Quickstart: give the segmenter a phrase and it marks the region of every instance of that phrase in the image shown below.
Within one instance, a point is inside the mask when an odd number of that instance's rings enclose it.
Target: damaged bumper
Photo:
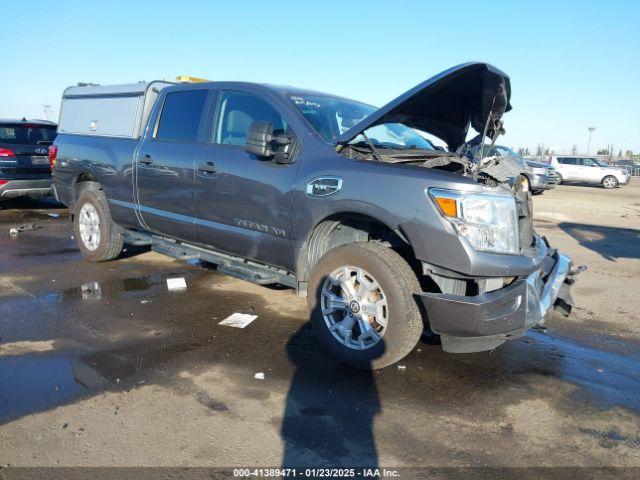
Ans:
[[[443,350],[457,354],[483,351],[494,349],[509,339],[518,337],[534,325],[543,323],[549,310],[555,306],[568,316],[572,303],[569,289],[573,279],[572,262],[568,256],[553,251],[549,253],[538,269],[527,276],[518,279],[506,287],[476,296],[468,296],[423,292],[417,296],[424,306],[428,316],[431,329],[441,337]]]

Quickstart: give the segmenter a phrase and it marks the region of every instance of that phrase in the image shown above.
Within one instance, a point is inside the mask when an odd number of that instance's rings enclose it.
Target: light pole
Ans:
[[[587,155],[591,154],[590,153],[590,149],[592,137],[593,132],[595,131],[596,127],[588,127],[589,136],[588,137]]]
[[[44,104],[43,106],[44,110],[44,114],[45,120],[49,120],[49,118],[48,117],[51,110],[51,105]]]

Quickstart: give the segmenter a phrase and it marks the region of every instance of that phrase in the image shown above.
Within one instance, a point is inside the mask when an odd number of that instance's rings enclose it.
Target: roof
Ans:
[[[180,89],[181,87],[192,88],[201,86],[212,87],[223,89],[254,90],[267,90],[273,93],[286,96],[297,95],[321,96],[326,97],[337,98],[352,101],[357,101],[339,95],[308,89],[293,86],[241,81],[209,81],[206,82],[175,85],[173,88]]]
[[[175,82],[157,81],[150,82],[141,82],[128,84],[110,85],[85,85],[68,87],[63,93],[63,97],[67,98],[93,96],[142,96],[150,86],[154,84],[173,85]]]
[[[56,123],[52,121],[40,119],[27,119],[23,117],[19,119],[4,119],[0,118],[0,124],[18,124],[23,123],[30,124],[35,124],[47,126],[56,126]]]

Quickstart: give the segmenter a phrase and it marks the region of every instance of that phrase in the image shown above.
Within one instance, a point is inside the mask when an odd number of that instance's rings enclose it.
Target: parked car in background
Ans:
[[[0,121],[0,199],[13,198],[23,196],[36,196],[49,195],[51,191],[51,169],[49,157],[49,149],[56,137],[56,123],[44,120],[28,120],[24,118],[20,120],[5,119]]]
[[[632,176],[640,176],[640,160],[628,159],[621,159],[623,160],[618,160],[613,163],[612,166],[621,168],[625,170]]]
[[[555,188],[557,184],[556,168],[554,166],[529,160],[525,160],[528,167],[527,174],[530,183],[530,187],[533,194],[542,194],[545,190],[549,190]]]
[[[552,155],[550,158],[550,164],[556,168],[557,174],[557,184],[567,181],[573,181],[597,184],[601,184],[604,188],[609,189],[617,187],[628,183],[630,179],[630,174],[622,168],[613,167],[596,158],[580,156],[564,155]]]

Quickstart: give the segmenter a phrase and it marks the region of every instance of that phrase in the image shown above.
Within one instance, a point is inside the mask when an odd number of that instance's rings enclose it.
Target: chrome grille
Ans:
[[[553,184],[555,184],[557,180],[555,167],[548,167],[547,170],[548,183]]]

